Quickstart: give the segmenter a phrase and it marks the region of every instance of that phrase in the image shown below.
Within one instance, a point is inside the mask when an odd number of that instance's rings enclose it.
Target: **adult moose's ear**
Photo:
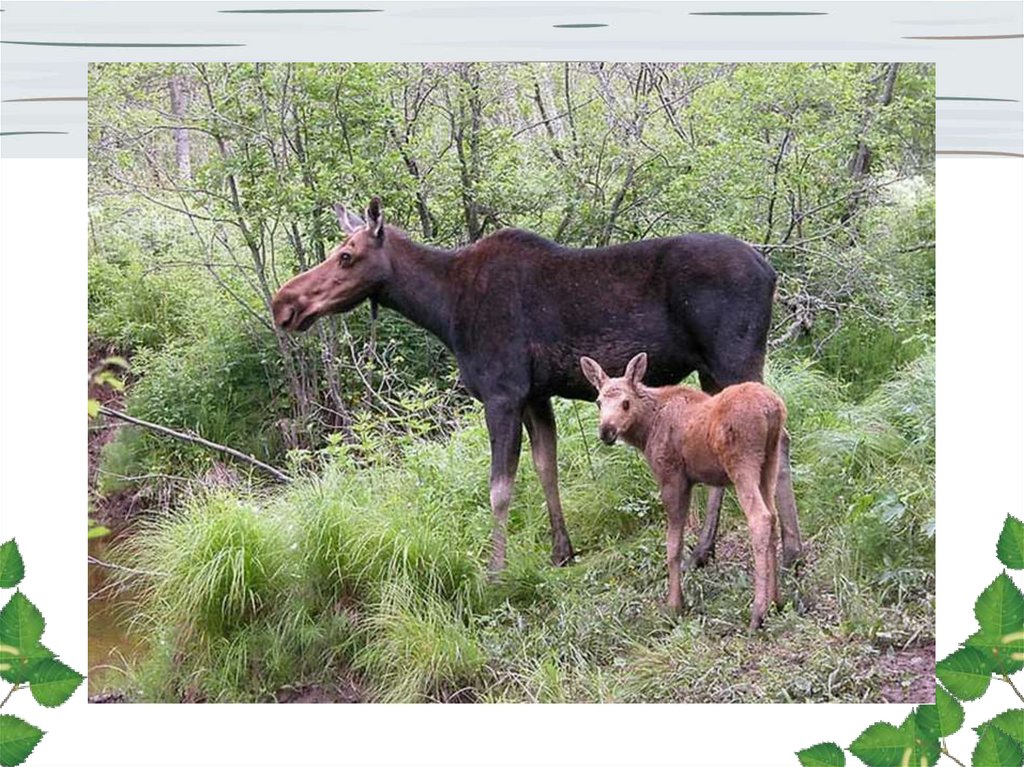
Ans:
[[[583,372],[590,383],[599,391],[608,379],[607,375],[598,363],[594,360],[584,355],[580,360],[580,364]]]
[[[624,376],[634,386],[641,384],[647,369],[647,353],[641,352],[631,359],[626,368]]]
[[[359,229],[365,226],[365,222],[356,214],[349,211],[341,204],[335,204],[334,208],[339,225],[341,229],[346,235],[350,235]]]
[[[381,206],[381,202],[379,196],[374,196],[370,201],[367,211],[367,219],[369,230],[374,237],[379,240],[383,239],[384,233],[384,218]]]

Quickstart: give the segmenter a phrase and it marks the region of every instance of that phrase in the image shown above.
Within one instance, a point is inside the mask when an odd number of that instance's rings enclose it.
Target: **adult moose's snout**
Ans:
[[[272,302],[272,311],[274,323],[277,327],[284,329],[289,329],[289,323],[294,319],[297,312],[295,305],[278,294],[274,298]]]

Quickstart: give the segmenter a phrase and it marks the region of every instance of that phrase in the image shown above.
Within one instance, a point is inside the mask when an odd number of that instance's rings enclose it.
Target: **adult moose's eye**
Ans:
[[[630,403],[627,399],[622,402],[622,410],[624,411],[628,411],[630,407]]]
[[[351,265],[352,259],[352,253],[347,251],[342,251],[339,256],[339,261],[342,266],[347,266]]]

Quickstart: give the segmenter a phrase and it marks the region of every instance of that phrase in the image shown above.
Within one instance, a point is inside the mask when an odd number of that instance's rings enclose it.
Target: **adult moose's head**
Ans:
[[[388,279],[391,273],[391,265],[385,240],[387,232],[379,198],[373,197],[367,209],[365,221],[339,204],[334,206],[337,218],[346,239],[332,250],[324,262],[292,278],[279,289],[272,300],[272,311],[275,324],[288,331],[304,332],[321,316],[348,311],[376,292]]]

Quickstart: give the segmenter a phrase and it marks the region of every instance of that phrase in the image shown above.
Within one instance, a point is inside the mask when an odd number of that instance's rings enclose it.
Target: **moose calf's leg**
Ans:
[[[761,498],[758,480],[752,477],[744,477],[735,479],[737,492],[741,506],[748,521],[754,561],[754,597],[750,625],[751,630],[759,628],[762,624],[773,594],[770,583],[775,571],[772,541],[772,514]]]
[[[557,436],[554,415],[550,400],[530,403],[525,410],[525,423],[530,437],[532,458],[545,494],[551,528],[552,542],[552,561],[554,565],[561,566],[570,563],[575,556],[563,517],[558,488],[557,457]]]
[[[780,604],[779,593],[779,581],[777,567],[777,547],[780,528],[778,517],[776,499],[777,482],[779,471],[779,462],[781,449],[773,449],[774,445],[769,445],[761,471],[759,490],[762,501],[769,511],[771,526],[768,555],[770,568],[768,584],[770,603]]]
[[[781,528],[782,546],[782,565],[788,569],[794,567],[799,563],[802,555],[802,544],[798,521],[798,515],[793,487],[790,460],[790,440],[788,432],[784,429],[780,437],[779,448],[780,452],[776,498],[778,509],[778,519]]]
[[[724,496],[724,488],[718,487],[709,487],[705,521],[697,543],[688,562],[688,568],[696,568],[703,567],[714,555],[720,511]]]
[[[667,518],[666,549],[668,576],[668,586],[667,607],[670,612],[677,614],[682,613],[683,603],[680,568],[686,519],[689,511],[690,485],[680,478],[676,477],[663,483],[661,487],[661,495]]]
[[[491,447],[490,503],[493,515],[492,544],[492,553],[489,569],[490,575],[496,575],[504,569],[505,562],[507,518],[515,476],[517,471],[522,433],[521,409],[503,404],[485,406],[486,418]]]

